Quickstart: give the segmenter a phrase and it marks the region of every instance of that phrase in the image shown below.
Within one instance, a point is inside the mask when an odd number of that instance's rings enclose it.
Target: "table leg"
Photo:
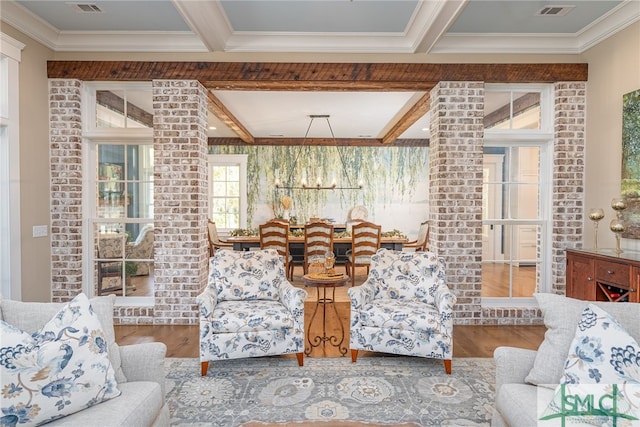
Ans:
[[[308,346],[305,350],[305,353],[308,357],[311,353],[313,348],[323,345],[327,342],[331,345],[338,348],[343,357],[347,352],[347,348],[342,346],[344,339],[344,326],[339,316],[335,303],[335,287],[332,287],[332,294],[331,298],[327,298],[326,293],[326,287],[322,287],[322,299],[320,296],[320,286],[317,287],[317,301],[307,329],[307,336]],[[340,337],[334,335],[330,336],[327,336],[326,327],[326,320],[327,314],[326,305],[332,305],[335,316],[340,326]],[[322,334],[311,338],[311,327],[318,311],[319,305],[322,305]]]

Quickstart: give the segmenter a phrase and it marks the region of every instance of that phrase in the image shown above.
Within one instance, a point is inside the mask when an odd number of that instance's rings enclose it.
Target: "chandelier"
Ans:
[[[309,185],[304,178],[302,179],[299,185],[293,185],[291,181],[293,173],[293,167],[290,172],[287,181],[287,185],[282,185],[277,179],[275,185],[276,189],[285,189],[289,190],[293,189],[310,190],[358,190],[363,188],[361,181],[357,185],[353,185],[349,177],[344,158],[344,156],[337,144],[335,136],[329,120],[330,115],[309,115],[310,120],[302,143],[294,161],[293,164],[298,164],[298,159],[306,143],[312,125],[315,119],[325,119],[329,129],[332,139],[337,150],[342,167],[343,174],[347,178],[348,186],[338,186],[335,180],[329,185],[323,185],[319,177],[316,181],[315,185]]]

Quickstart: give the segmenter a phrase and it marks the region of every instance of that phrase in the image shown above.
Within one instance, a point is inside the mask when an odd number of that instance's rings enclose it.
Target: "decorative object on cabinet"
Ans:
[[[624,232],[626,228],[623,218],[623,212],[627,207],[627,202],[622,198],[613,198],[611,204],[612,209],[616,212],[616,219],[613,219],[610,223],[610,230],[615,234],[616,242],[616,253],[619,254],[623,252],[620,247],[620,242],[621,236]]]
[[[597,251],[598,247],[598,225],[599,221],[603,219],[605,215],[603,208],[592,208],[589,213],[589,219],[593,221],[594,227],[594,250]]]
[[[623,256],[619,254],[613,249],[601,249],[597,251],[587,250],[567,249],[566,290],[566,297],[594,301],[629,302],[640,302],[637,290],[640,283],[640,252],[626,251]]]

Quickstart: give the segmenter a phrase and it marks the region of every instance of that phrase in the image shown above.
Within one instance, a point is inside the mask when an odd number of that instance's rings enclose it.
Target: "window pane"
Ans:
[[[487,91],[485,94],[485,114],[484,123],[485,129],[541,129],[540,92],[495,91]]]
[[[151,90],[132,91],[120,90],[96,90],[96,127],[101,128],[150,128],[153,126],[152,101],[152,95]]]
[[[226,182],[222,181],[216,181],[215,183],[214,181],[212,188],[213,194],[214,196],[223,197],[227,195],[226,186]]]
[[[227,180],[230,181],[239,181],[240,179],[240,168],[237,166],[228,166],[227,169]]]
[[[240,193],[240,183],[238,182],[228,182],[227,185],[227,196],[232,197],[239,197]]]
[[[540,92],[522,93],[514,92],[513,111],[512,129],[540,129],[541,125],[540,114]]]
[[[98,161],[96,175],[97,219],[113,218],[121,221],[112,223],[94,222],[94,234],[96,243],[95,258],[95,295],[115,294],[119,296],[153,296],[154,283],[153,274],[153,144],[97,144]],[[140,223],[139,219],[148,219],[150,223]],[[138,260],[124,262],[126,258]],[[116,240],[119,244],[115,251]],[[121,260],[116,263],[113,259]]]
[[[214,166],[212,169],[212,177],[214,181],[218,182],[222,181],[226,181],[226,167],[222,166]]]

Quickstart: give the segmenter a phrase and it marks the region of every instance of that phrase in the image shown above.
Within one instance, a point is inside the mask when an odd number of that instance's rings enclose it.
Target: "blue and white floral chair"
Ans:
[[[445,284],[445,264],[443,259],[430,252],[405,252],[380,249],[372,256],[370,272],[367,279],[362,285],[348,289],[351,305],[350,345],[352,361],[356,362],[358,349],[370,351],[443,359],[446,373],[450,375],[453,346],[453,306],[456,301],[456,297]]]
[[[209,281],[207,288],[196,298],[200,308],[200,348],[201,376],[206,375],[210,361],[296,353],[299,366],[303,366],[304,338],[304,302],[307,296],[306,290],[294,287],[287,279],[284,268],[284,260],[274,248],[254,251],[217,251],[210,260]]]

